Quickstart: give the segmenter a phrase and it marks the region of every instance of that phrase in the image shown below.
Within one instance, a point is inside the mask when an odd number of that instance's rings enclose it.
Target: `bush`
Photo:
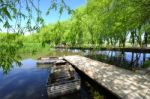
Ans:
[[[143,67],[146,68],[150,67],[150,60],[148,60],[143,63]]]

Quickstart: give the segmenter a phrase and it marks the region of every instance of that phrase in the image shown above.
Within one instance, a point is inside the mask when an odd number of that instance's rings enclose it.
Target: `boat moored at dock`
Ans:
[[[67,62],[61,59],[62,58],[54,57],[40,57],[39,59],[38,57],[37,63],[38,65],[47,64],[65,64]]]
[[[66,63],[65,65],[54,65],[51,69],[51,73],[48,79],[47,87],[47,91],[48,95],[50,98],[54,98],[64,95],[72,93],[80,90],[80,85],[81,81],[79,76],[75,70],[70,64]]]

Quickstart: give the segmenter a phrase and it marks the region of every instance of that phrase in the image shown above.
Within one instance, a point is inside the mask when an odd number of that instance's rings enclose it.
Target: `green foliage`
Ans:
[[[19,50],[22,46],[22,41],[23,40],[17,39],[21,36],[17,34],[1,34],[0,41],[1,42],[0,45],[0,69],[1,67],[4,71],[4,73],[7,73],[12,67],[12,63],[14,62],[18,65],[20,66],[21,64],[19,60],[22,58],[17,54],[18,52],[18,48]]]
[[[42,52],[42,51],[46,53],[50,50],[50,46],[46,44],[44,48],[42,45],[43,44],[38,42],[40,42],[36,36],[35,34],[29,35],[30,36],[25,36],[20,34],[12,33],[13,34],[4,33],[0,33],[0,57],[1,55],[0,60],[0,68],[2,68],[4,73],[6,73],[11,70],[12,67],[13,69],[13,65],[11,64],[16,63],[19,67],[21,64],[20,60],[25,57],[29,57],[30,56],[25,56],[30,54],[31,55],[30,57],[38,52]]]
[[[43,25],[44,25],[44,20],[41,13],[42,13],[40,7],[41,2],[44,2],[41,0],[8,0],[0,0],[0,24],[3,24],[3,27],[0,27],[0,29],[4,29],[2,28],[8,29],[12,29],[13,31],[14,32],[19,33],[23,33],[27,31],[31,32],[36,30]],[[49,0],[46,2],[50,2],[50,4],[45,14],[48,15],[50,14],[50,11],[54,9],[54,10],[58,11],[60,15],[64,12],[62,11],[68,11],[68,13],[72,13],[72,9],[68,6],[64,0]],[[26,24],[27,25],[22,25],[22,22],[25,22]],[[33,16],[34,14],[34,18]],[[12,23],[14,24],[11,24]]]
[[[43,48],[41,43],[23,43],[23,47],[20,49],[19,49],[18,53],[32,53],[33,54],[37,52],[37,51],[41,51],[39,50]]]
[[[27,58],[31,58],[36,59],[40,57],[44,57],[48,55],[49,55],[49,53],[53,52],[50,46],[49,45],[45,45],[45,47],[42,47],[40,43],[26,43],[22,49],[20,49],[18,54],[22,57],[20,58],[26,59]]]
[[[70,46],[91,46],[93,47],[98,46],[102,46],[125,47],[128,42],[134,47],[135,46],[141,46],[139,47],[147,46],[150,40],[150,32],[149,27],[150,23],[149,10],[146,10],[146,8],[150,8],[148,4],[150,0],[145,1],[133,0],[129,1],[125,0],[100,0],[102,1],[96,0],[88,0],[86,5],[78,8],[72,13],[72,17],[68,20],[63,22],[59,22],[55,24],[50,24],[41,28],[39,33],[36,34],[41,35],[42,35],[42,42],[45,43],[51,42],[52,45],[59,45],[64,44]]]
[[[143,63],[143,67],[146,68],[150,67],[150,61],[148,60]]]
[[[20,55],[19,57],[18,53],[23,52],[33,52],[33,53],[40,49],[43,46],[37,46],[35,43],[41,43],[41,41],[44,47],[46,44],[44,43],[50,43],[49,38],[45,30],[42,36],[42,38],[38,35],[37,34],[33,34],[29,36],[26,37],[22,35],[25,31],[30,32],[37,30],[40,26],[44,25],[44,20],[41,15],[40,7],[40,2],[42,2],[42,0],[35,0],[37,1],[29,0],[0,0],[0,24],[4,25],[2,26],[4,27],[0,27],[0,30],[6,29],[8,33],[7,32],[7,34],[0,34],[0,68],[2,68],[6,74],[13,66],[12,65],[13,62],[16,62],[19,66],[20,64],[19,59],[20,61]],[[50,6],[48,9],[47,15],[49,14],[51,9],[59,10],[60,16],[64,10],[67,10],[69,14],[71,11],[71,9],[65,4],[64,0],[56,1],[58,0],[49,0],[51,1],[51,5],[48,6]],[[59,30],[57,30],[58,32],[56,36],[57,38],[55,41],[57,45],[60,41],[60,37],[58,37],[59,33]],[[22,24],[23,21],[27,24],[23,26]],[[11,32],[15,33],[13,34],[9,34]],[[35,16],[33,18],[33,12]],[[28,44],[30,43],[34,43],[35,44]],[[15,24],[10,24],[13,23]],[[36,16],[35,14],[36,12]],[[34,20],[34,24],[33,22]]]

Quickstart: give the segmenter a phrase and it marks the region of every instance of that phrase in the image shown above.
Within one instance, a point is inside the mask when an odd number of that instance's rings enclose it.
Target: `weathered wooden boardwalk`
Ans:
[[[100,62],[84,57],[80,56],[65,56],[64,59],[66,60],[88,76],[94,80],[98,83],[106,88],[110,91],[115,94],[119,97],[123,99],[150,99],[150,76],[148,75],[143,75],[137,74],[131,71],[120,68],[115,66]]]

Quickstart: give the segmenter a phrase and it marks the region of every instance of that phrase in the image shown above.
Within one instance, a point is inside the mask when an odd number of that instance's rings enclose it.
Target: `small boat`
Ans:
[[[62,65],[54,65],[51,69],[51,73],[48,79],[47,90],[47,91],[49,98],[56,98],[56,97],[72,93],[77,91],[80,90],[80,86],[81,80],[79,76],[75,70],[71,65],[67,63],[68,64]]]
[[[43,64],[65,64],[67,62],[62,59],[60,59],[57,57],[42,57],[44,58],[40,57],[42,58],[38,58],[37,63],[38,65]]]

